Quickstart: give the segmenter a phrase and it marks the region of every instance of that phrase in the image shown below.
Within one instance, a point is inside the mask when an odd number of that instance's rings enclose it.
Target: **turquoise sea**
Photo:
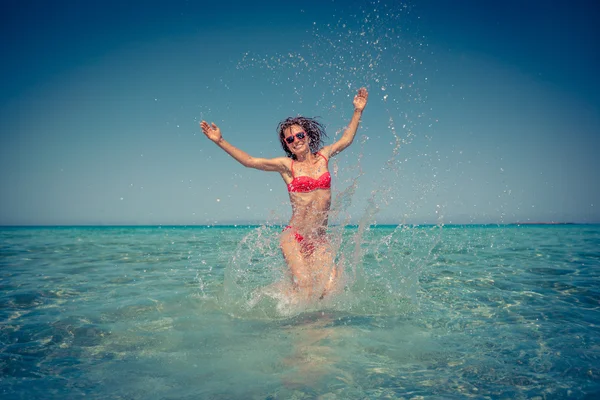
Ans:
[[[72,399],[341,399],[498,398],[509,399],[600,398],[600,225],[495,225],[489,226],[386,226],[332,228],[331,235],[345,264],[341,292],[312,304],[293,304],[277,293],[273,284],[287,277],[276,242],[281,227],[260,226],[224,227],[0,227],[0,395],[2,399]]]

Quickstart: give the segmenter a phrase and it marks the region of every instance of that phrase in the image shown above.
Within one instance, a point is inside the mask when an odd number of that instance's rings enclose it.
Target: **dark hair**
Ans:
[[[284,131],[288,128],[294,125],[298,125],[301,126],[309,137],[309,146],[311,153],[315,153],[324,146],[324,139],[328,137],[325,132],[325,127],[314,118],[312,118],[297,116],[299,117],[289,117],[279,123],[277,129],[281,145],[287,156],[293,159],[297,158],[289,149],[285,140]]]

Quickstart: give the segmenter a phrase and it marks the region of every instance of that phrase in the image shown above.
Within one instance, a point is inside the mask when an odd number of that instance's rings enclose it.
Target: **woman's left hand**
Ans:
[[[354,98],[353,105],[354,103],[355,110],[359,111],[363,111],[367,103],[368,95],[367,89],[363,87],[359,89],[357,94]]]

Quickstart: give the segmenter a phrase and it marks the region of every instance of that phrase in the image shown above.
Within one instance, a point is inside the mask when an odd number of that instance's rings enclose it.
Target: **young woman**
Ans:
[[[332,289],[335,282],[337,271],[334,265],[334,256],[326,236],[326,232],[331,200],[331,178],[328,168],[329,159],[347,148],[353,141],[364,109],[367,103],[368,93],[365,88],[360,88],[354,99],[354,112],[350,123],[339,140],[330,145],[324,146],[325,132],[322,125],[314,119],[303,117],[290,117],[278,124],[279,139],[287,156],[270,159],[252,157],[245,152],[233,146],[224,139],[219,128],[213,123],[202,121],[200,125],[203,132],[207,137],[244,166],[261,170],[279,172],[287,186],[292,208],[292,218],[281,234],[280,244],[282,252],[292,274],[294,288],[302,298],[311,299],[316,294],[321,298]]]

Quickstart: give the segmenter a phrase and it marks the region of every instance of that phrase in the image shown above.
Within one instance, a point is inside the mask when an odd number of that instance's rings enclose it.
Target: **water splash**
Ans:
[[[372,0],[354,13],[337,16],[334,23],[312,24],[312,38],[299,49],[280,54],[264,55],[245,53],[235,68],[238,72],[251,74],[254,79],[262,79],[287,95],[292,104],[300,105],[312,98],[317,113],[336,123],[348,120],[346,103],[358,87],[366,84],[370,90],[369,112],[383,112],[387,119],[387,131],[371,131],[368,124],[363,123],[360,150],[350,163],[343,155],[332,160],[331,167],[339,188],[333,199],[330,217],[330,241],[345,269],[342,278],[344,290],[329,300],[309,307],[338,309],[342,311],[372,314],[393,314],[406,311],[417,298],[419,274],[431,258],[431,251],[439,240],[443,218],[438,205],[431,206],[431,196],[437,186],[436,154],[427,150],[433,124],[431,109],[427,107],[428,68],[426,60],[432,54],[423,35],[419,37],[410,5],[402,3]],[[264,305],[255,295],[256,291],[275,282],[288,280],[285,264],[278,248],[280,228],[269,227],[269,223],[244,237],[228,268],[224,290],[231,305],[253,314],[276,315],[277,304]],[[355,196],[363,189],[365,147],[373,141],[388,148],[390,152],[377,177],[368,182],[375,185],[361,210]],[[425,207],[429,207],[437,226],[429,227],[413,227],[409,222]],[[373,228],[378,222],[378,216],[393,223],[393,227]],[[355,221],[359,223],[351,229],[346,228]],[[276,224],[286,220],[276,216]],[[342,128],[334,134],[341,135]]]

